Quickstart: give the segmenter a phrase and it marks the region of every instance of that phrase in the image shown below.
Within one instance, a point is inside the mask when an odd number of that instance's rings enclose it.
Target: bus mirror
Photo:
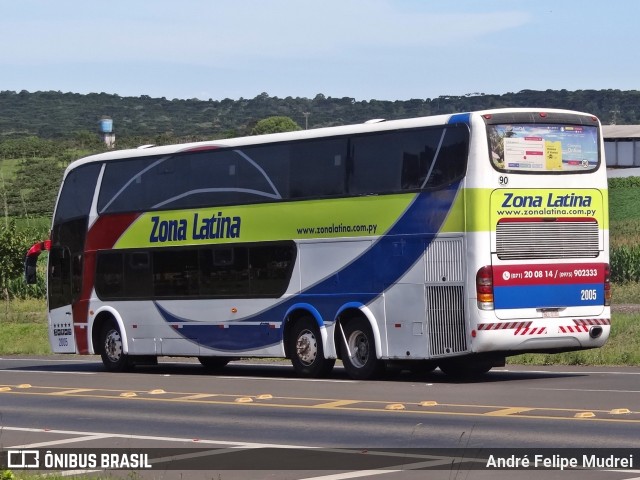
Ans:
[[[27,284],[33,284],[37,283],[36,266],[37,260],[37,256],[27,256],[25,260],[25,271],[24,269],[25,280]]]

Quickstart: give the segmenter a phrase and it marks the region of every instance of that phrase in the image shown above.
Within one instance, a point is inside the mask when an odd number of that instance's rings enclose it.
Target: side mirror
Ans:
[[[25,260],[24,274],[26,283],[29,284],[37,284],[36,266],[37,260],[37,256],[27,256]]]

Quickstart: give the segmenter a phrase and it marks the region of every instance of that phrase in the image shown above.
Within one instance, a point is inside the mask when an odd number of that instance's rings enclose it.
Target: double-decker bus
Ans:
[[[26,259],[26,277],[34,277],[35,256],[44,248],[49,248],[47,280],[50,342],[54,353],[100,354],[107,370],[120,371],[138,363],[155,363],[159,356],[196,356],[204,366],[215,369],[241,357],[288,357],[299,376],[316,377],[328,374],[338,358],[352,379],[370,379],[393,361],[424,372],[438,368],[450,375],[483,374],[512,355],[528,352],[562,352],[603,346],[610,332],[607,181],[599,119],[586,113],[548,109],[499,109],[177,145],[107,152],[75,161],[66,170],[55,209],[50,240],[31,249]]]

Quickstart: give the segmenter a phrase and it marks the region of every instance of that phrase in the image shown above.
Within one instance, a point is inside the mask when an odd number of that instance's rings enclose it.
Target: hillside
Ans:
[[[263,93],[252,99],[236,99],[213,100],[152,98],[148,96],[126,97],[105,93],[79,94],[50,91],[46,92],[0,91],[0,139],[30,136],[45,138],[75,138],[81,132],[95,132],[100,116],[110,116],[114,121],[114,130],[119,138],[126,137],[152,138],[161,135],[171,138],[192,139],[211,139],[245,134],[258,120],[275,115],[289,116],[304,128],[306,119],[309,128],[362,122],[374,118],[392,119],[502,107],[520,107],[564,108],[594,113],[605,123],[632,124],[640,123],[640,90],[623,91],[603,90],[556,91],[552,90],[540,91],[527,90],[499,95],[476,94],[464,96],[441,96],[434,98],[388,101],[357,101],[351,97],[334,98],[319,94],[312,99],[296,97],[279,98]]]

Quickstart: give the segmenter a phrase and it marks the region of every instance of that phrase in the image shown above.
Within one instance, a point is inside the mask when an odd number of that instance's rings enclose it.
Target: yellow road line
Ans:
[[[50,394],[54,395],[67,395],[86,392],[92,391],[95,389],[79,388],[78,389],[62,390],[63,391],[53,392]]]
[[[359,401],[349,400],[338,400],[333,402],[323,403],[310,406],[313,408],[335,408],[353,404],[357,403],[361,403]]]
[[[484,413],[485,416],[506,416],[519,413],[535,410],[534,408],[512,407],[514,408],[506,408],[489,412]]]
[[[200,393],[202,394],[195,394],[183,397],[180,397],[177,399],[182,400],[188,400],[186,401],[193,400],[198,400],[210,397],[214,397],[218,395],[214,394],[206,394]]]

